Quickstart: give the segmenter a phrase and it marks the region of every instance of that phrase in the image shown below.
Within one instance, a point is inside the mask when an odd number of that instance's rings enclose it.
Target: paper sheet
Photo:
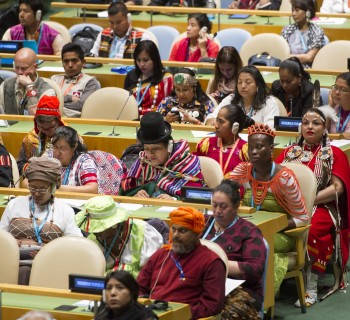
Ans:
[[[155,211],[158,212],[169,212],[169,213],[177,208],[178,207],[163,206],[159,208]]]
[[[140,204],[136,204],[122,203],[118,203],[118,205],[126,210],[131,211],[136,211],[142,208],[144,206]]]
[[[335,24],[337,25],[344,24],[346,20],[346,18],[335,18],[319,17],[320,18],[313,19],[312,22],[316,24]]]
[[[335,140],[331,141],[331,145],[338,147],[340,147],[350,144],[350,141],[345,139],[340,139],[342,140]]]
[[[108,18],[108,12],[106,11],[102,11],[97,14],[99,18]]]
[[[5,120],[0,120],[0,127],[8,127],[9,126],[7,121]]]
[[[225,296],[226,296],[236,288],[242,284],[246,280],[237,280],[228,278],[226,279],[225,288]]]
[[[215,133],[214,132],[202,131],[196,131],[195,130],[191,131],[191,132],[193,136],[193,137],[198,138],[203,138],[208,137],[215,136]]]
[[[62,201],[69,205],[73,207],[80,208],[83,206],[86,201],[87,200],[72,199],[64,198],[60,198]]]

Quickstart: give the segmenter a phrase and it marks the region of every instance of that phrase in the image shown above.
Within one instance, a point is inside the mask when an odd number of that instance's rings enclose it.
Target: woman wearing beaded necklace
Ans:
[[[10,232],[17,239],[21,254],[21,260],[27,260],[33,259],[40,247],[58,237],[65,236],[83,236],[74,221],[74,212],[72,208],[59,199],[54,198],[56,188],[59,188],[61,183],[61,166],[58,160],[54,159],[50,159],[46,154],[40,157],[34,157],[30,159],[25,175],[28,180],[30,196],[21,196],[9,202],[1,219],[0,228]],[[30,267],[20,264],[20,269],[19,284],[29,284]],[[24,251],[29,251],[26,256],[24,256]],[[34,250],[29,250],[30,245]],[[26,265],[31,263],[26,261]]]
[[[197,144],[195,155],[200,156],[206,156],[214,159],[219,163],[223,171],[224,175],[226,175],[234,169],[237,165],[243,161],[248,161],[246,141],[240,138],[238,133],[248,126],[254,124],[254,120],[246,116],[239,106],[228,104],[220,110],[216,119],[215,126],[216,136],[204,138]]]
[[[332,104],[339,119],[336,121],[331,120],[329,133],[341,133],[346,139],[350,139],[350,77],[350,72],[346,72],[337,76],[335,83],[332,87],[331,96]]]
[[[140,42],[139,42],[134,51],[134,59],[135,69],[131,70],[126,76],[124,84],[124,89],[128,90],[132,90],[134,96],[137,102],[139,110],[140,117],[150,111],[155,111],[158,105],[164,98],[170,94],[173,88],[173,76],[168,72],[166,72],[162,64],[157,46],[151,40],[145,40]]]
[[[306,300],[307,307],[313,305],[317,300],[317,288],[318,274],[324,274],[327,264],[334,253],[336,259],[335,264],[336,270],[340,271],[336,279],[335,290],[344,285],[342,276],[349,256],[349,243],[348,234],[350,211],[350,171],[347,157],[339,148],[331,146],[326,128],[326,117],[320,109],[312,108],[306,113],[302,119],[301,130],[302,135],[298,144],[287,148],[275,161],[279,163],[284,162],[300,162],[314,171],[317,182],[317,195],[314,203],[314,207],[308,239],[308,252],[311,259],[311,266],[307,271]],[[295,306],[301,306],[298,300]]]
[[[302,195],[296,178],[293,172],[287,168],[275,163],[272,159],[275,132],[265,124],[256,124],[248,128],[248,150],[249,162],[242,163],[237,166],[230,175],[229,178],[241,184],[244,190],[243,201],[243,205],[254,207],[259,210],[278,212],[285,212],[288,216],[288,229],[292,229],[306,224],[309,218],[305,206],[304,199]],[[276,293],[282,281],[287,270],[288,260],[283,254],[292,250],[294,243],[290,238],[279,232],[275,237],[275,293]]]
[[[226,253],[229,261],[228,274],[229,278],[246,280],[242,285],[243,290],[239,288],[234,290],[226,300],[226,306],[222,316],[223,319],[243,319],[243,314],[238,317],[233,317],[231,309],[237,308],[242,312],[249,314],[244,319],[257,319],[263,299],[263,290],[262,277],[266,256],[266,250],[261,232],[255,225],[248,221],[239,217],[237,211],[240,201],[240,195],[239,186],[236,182],[229,180],[223,180],[213,191],[212,199],[213,215],[208,219],[202,235],[202,239],[206,239],[216,243],[221,246]],[[229,308],[232,300],[235,300],[234,308]],[[228,318],[227,313],[232,316]],[[239,238],[241,241],[234,241]]]

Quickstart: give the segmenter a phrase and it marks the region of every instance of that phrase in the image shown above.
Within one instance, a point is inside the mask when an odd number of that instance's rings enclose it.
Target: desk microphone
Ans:
[[[116,120],[120,120],[119,119],[123,111],[126,106],[129,99],[133,94],[133,90],[131,90],[128,92],[128,96],[121,110],[121,111],[118,116]],[[117,134],[115,132],[115,126],[114,126],[111,134],[108,135],[111,136],[116,136]]]

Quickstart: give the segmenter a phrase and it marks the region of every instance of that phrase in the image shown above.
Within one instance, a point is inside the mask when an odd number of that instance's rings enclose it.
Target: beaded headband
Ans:
[[[274,138],[275,136],[276,135],[274,130],[273,130],[267,125],[260,123],[262,124],[255,124],[249,127],[248,128],[248,136],[250,136],[254,134],[263,134],[271,136]]]
[[[174,75],[174,84],[179,85],[184,85],[195,86],[197,83],[198,82],[195,77],[191,76],[190,74],[182,73],[178,73]]]
[[[303,120],[306,116],[310,115],[311,116],[315,116],[320,119],[324,124],[325,122],[325,121],[322,116],[321,116],[317,113],[313,111],[309,111],[305,113],[303,117]]]

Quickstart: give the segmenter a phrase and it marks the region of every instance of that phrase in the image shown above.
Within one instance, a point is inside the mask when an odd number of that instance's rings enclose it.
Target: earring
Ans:
[[[237,134],[239,130],[239,123],[238,122],[234,122],[232,126],[232,132],[233,134]]]
[[[170,153],[171,154],[173,150],[173,140],[169,140],[168,145],[168,153]]]

